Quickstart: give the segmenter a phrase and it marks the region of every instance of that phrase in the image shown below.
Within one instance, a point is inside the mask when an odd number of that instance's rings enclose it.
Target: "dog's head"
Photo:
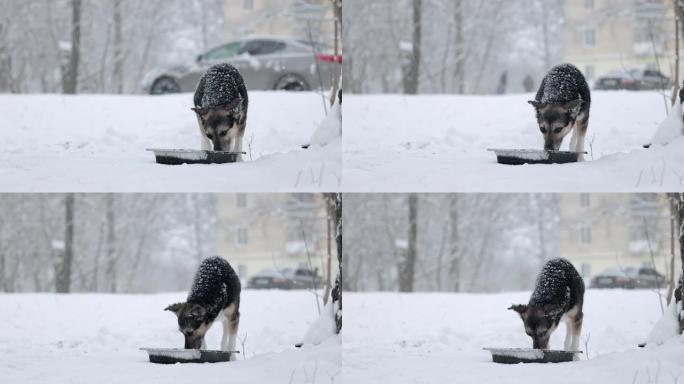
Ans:
[[[244,120],[241,106],[230,107],[232,106],[222,106],[224,107],[210,108],[207,109],[196,107],[192,109],[197,115],[201,131],[204,136],[211,141],[215,151],[231,151],[231,145],[236,139],[244,125]]]
[[[533,339],[533,349],[548,349],[550,336],[557,327],[559,323],[561,310],[549,305],[540,306],[526,305],[513,305],[507,309],[516,311],[520,316],[523,321],[526,333]]]
[[[185,336],[185,349],[200,349],[202,344],[203,339],[210,326],[211,322],[208,318],[206,309],[202,306],[198,304],[188,303],[177,303],[169,306],[164,309],[173,312],[177,315],[179,330]]]
[[[546,150],[559,150],[564,138],[572,129],[583,105],[583,101],[579,99],[559,104],[555,103],[546,103],[535,101],[529,101],[530,104],[534,106],[540,131],[543,134]]]

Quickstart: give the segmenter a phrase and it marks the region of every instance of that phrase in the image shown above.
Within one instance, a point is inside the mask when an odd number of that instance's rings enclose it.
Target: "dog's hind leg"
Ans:
[[[239,324],[239,311],[236,304],[232,304],[225,309],[224,308],[223,335],[221,345],[221,349],[224,351],[235,351],[236,338]],[[231,361],[235,361],[235,354],[231,354]]]
[[[565,351],[578,351],[582,326],[583,318],[583,313],[580,305],[573,307],[568,313],[567,316],[567,331],[565,343]],[[575,361],[579,360],[579,355],[575,354],[573,358]]]

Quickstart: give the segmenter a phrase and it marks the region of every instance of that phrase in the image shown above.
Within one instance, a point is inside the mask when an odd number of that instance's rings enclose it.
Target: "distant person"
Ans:
[[[497,89],[497,93],[498,95],[502,95],[506,94],[507,84],[507,71],[504,71],[501,76],[499,80],[499,83]]]
[[[535,83],[533,78],[529,74],[525,76],[525,77],[522,84],[524,89],[526,93],[530,93],[534,91],[534,89]]]

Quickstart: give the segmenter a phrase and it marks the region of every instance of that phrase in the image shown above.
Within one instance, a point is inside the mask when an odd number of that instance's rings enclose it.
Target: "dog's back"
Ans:
[[[239,303],[241,288],[239,277],[227,261],[220,257],[216,256],[203,260],[194,278],[192,287],[188,295],[187,302],[202,305],[207,311],[208,316],[212,321],[216,319],[220,312],[234,303],[236,311],[239,307]]]
[[[565,313],[578,305],[581,310],[585,288],[583,280],[577,271],[571,263],[565,259],[561,258],[551,260],[545,264],[537,278],[534,291],[530,299],[529,305],[540,307],[549,305],[562,311],[560,313]]]
[[[196,108],[211,109],[229,106],[233,108],[237,106],[238,99],[242,108],[242,112],[246,115],[248,106],[248,96],[246,87],[243,78],[237,69],[229,64],[219,64],[210,68],[201,78],[196,89],[194,97],[194,103]]]
[[[563,104],[580,98],[583,102],[581,110],[588,111],[591,103],[591,91],[584,76],[578,68],[571,64],[561,64],[551,69],[542,82],[535,99],[539,102],[547,104]]]

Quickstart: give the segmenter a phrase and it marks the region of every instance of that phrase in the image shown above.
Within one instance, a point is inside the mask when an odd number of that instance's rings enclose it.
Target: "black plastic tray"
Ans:
[[[583,352],[579,351],[547,350],[524,348],[483,348],[486,350],[490,351],[494,362],[504,364],[533,363],[560,363],[573,361],[575,354]]]
[[[539,164],[561,164],[574,163],[578,162],[579,158],[583,153],[563,151],[551,151],[543,150],[521,149],[516,150],[496,149],[489,149],[489,151],[494,152],[497,156],[498,163],[508,165]]]
[[[191,164],[218,164],[235,163],[240,155],[244,155],[245,153],[199,150],[171,149],[148,149],[148,151],[154,152],[156,158],[156,162],[160,164],[172,165]]]
[[[233,354],[239,353],[239,351],[228,351],[206,350],[184,349],[162,348],[140,348],[148,353],[150,362],[158,364],[192,363],[209,363],[228,362]]]

